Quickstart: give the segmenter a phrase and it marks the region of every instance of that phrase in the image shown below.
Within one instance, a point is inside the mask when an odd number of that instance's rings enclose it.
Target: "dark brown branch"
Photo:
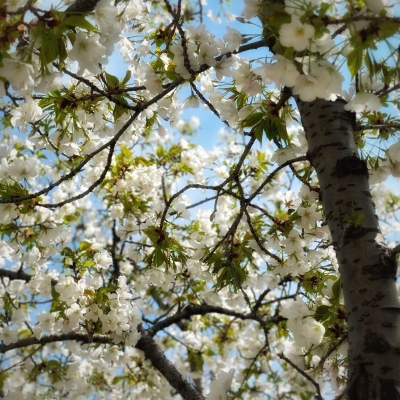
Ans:
[[[368,130],[383,129],[395,129],[399,130],[400,128],[400,124],[392,124],[388,123],[388,124],[365,125],[357,126],[355,129],[356,132]]]
[[[276,323],[284,319],[279,316],[273,316],[265,320],[260,317],[253,312],[248,314],[237,312],[223,307],[215,306],[205,304],[203,305],[199,305],[189,306],[162,321],[155,323],[152,327],[148,329],[149,334],[154,336],[157,332],[166,328],[184,319],[188,319],[194,315],[205,315],[210,313],[214,313],[221,314],[237,318],[243,320],[254,320],[258,322],[262,325],[264,325],[268,322],[274,322]]]
[[[61,207],[66,204],[82,198],[92,192],[97,186],[101,184],[105,177],[111,165],[112,159],[113,154],[115,146],[115,141],[110,146],[109,153],[107,158],[107,162],[99,178],[95,182],[91,184],[87,190],[77,195],[67,199],[61,202],[53,204],[46,204],[38,203],[37,205],[42,207],[49,208],[54,208]]]
[[[136,111],[138,108],[138,106],[129,105],[117,99],[110,93],[104,91],[100,89],[89,80],[74,73],[62,67],[62,71],[66,74],[79,81],[85,84],[93,90],[99,93],[99,95],[91,95],[87,96],[89,99],[97,97],[102,96],[106,98],[110,101],[119,106],[131,110]],[[54,63],[57,69],[59,64]],[[77,102],[83,99],[76,99]],[[146,89],[143,86],[142,89]]]
[[[188,382],[167,358],[164,353],[157,344],[150,333],[146,331],[144,331],[141,338],[137,344],[136,347],[144,352],[147,359],[151,361],[153,366],[165,377],[172,387],[176,389],[179,394],[186,400],[202,400],[205,398],[200,394],[199,394],[189,381]]]
[[[67,8],[66,13],[70,14],[77,13],[87,13],[92,12],[95,8],[99,0],[77,0]]]
[[[263,293],[261,293],[254,306],[253,307],[253,312],[257,312],[258,310],[263,304],[262,302],[266,295],[271,291],[270,289],[266,289]],[[285,284],[287,282],[288,282],[292,281],[292,277],[290,275],[286,275],[278,284],[278,286]]]
[[[327,360],[329,356],[341,346],[348,337],[347,333],[346,333],[331,347],[328,350],[320,360],[318,366],[318,368],[321,368],[321,370],[323,369],[325,361]]]
[[[112,238],[111,253],[113,265],[112,277],[111,279],[115,282],[117,282],[121,272],[120,271],[120,262],[117,253],[117,247],[120,240],[119,236],[117,235],[116,228],[116,220],[113,221],[112,230]]]
[[[152,364],[182,396],[186,400],[203,400],[203,397],[196,390],[181,374],[175,367],[166,357],[151,335],[146,331],[141,330],[141,338],[137,343],[136,347],[144,352],[146,357],[152,362]],[[18,342],[7,345],[0,344],[0,353],[4,353],[11,350],[36,345],[44,345],[50,343],[68,341],[79,341],[87,344],[91,343],[112,344],[111,339],[105,335],[94,335],[90,336],[84,333],[71,332],[66,334],[44,336],[39,339],[32,337],[25,339],[18,340]]]
[[[75,168],[55,182],[51,184],[46,188],[38,192],[29,195],[11,199],[0,199],[0,204],[9,204],[7,203],[18,204],[24,202],[24,201],[33,199],[49,192],[54,188],[58,186],[63,182],[72,178],[78,173],[82,170],[82,169],[94,156],[98,154],[109,146],[116,142],[129,126],[135,120],[142,110],[140,110],[130,117],[129,119],[114,137],[109,141],[92,153],[86,156],[84,160]]]
[[[220,115],[219,113],[209,100],[207,100],[203,94],[199,91],[195,85],[196,84],[191,83],[191,86],[195,92],[202,101],[203,103],[207,105],[210,110],[221,120]],[[229,124],[228,121],[224,120],[225,121],[221,121],[225,124],[230,128],[233,129]]]
[[[160,227],[162,228],[168,213],[169,208],[174,200],[189,189],[201,189],[218,190],[218,186],[214,186],[198,184],[189,184],[171,196],[169,200],[166,203],[163,213],[161,217]]]
[[[1,269],[0,270],[0,277],[6,277],[10,279],[11,280],[23,280],[27,282],[29,282],[33,277],[30,275],[22,271],[23,270],[16,271]]]
[[[94,335],[89,339],[89,335],[84,333],[71,332],[66,334],[52,335],[44,336],[39,339],[35,337],[31,337],[24,339],[19,339],[16,343],[12,343],[7,345],[3,344],[0,344],[0,353],[5,353],[8,351],[20,348],[23,348],[34,345],[44,345],[50,343],[66,341],[79,341],[85,343],[97,343],[108,344],[112,342],[109,336],[103,335]]]
[[[307,157],[305,156],[301,156],[287,161],[283,163],[274,169],[267,177],[262,183],[258,189],[247,199],[247,203],[250,203],[263,189],[269,182],[271,182],[274,177],[277,173],[278,172],[285,167],[292,164],[293,163],[303,161],[307,161]]]
[[[167,95],[186,80],[183,78],[179,78],[172,83],[162,92],[147,102],[137,106],[136,111],[127,122],[114,137],[113,139],[106,143],[94,152],[86,156],[84,160],[75,168],[69,173],[40,191],[29,195],[11,199],[0,199],[0,204],[19,204],[25,201],[33,199],[49,192],[63,182],[72,178],[81,171],[84,166],[96,155],[112,144],[114,142],[116,143],[119,138],[136,118],[141,112]],[[234,54],[266,46],[266,40],[260,40],[260,41],[245,45],[240,47],[238,51],[229,52],[215,58],[218,62],[224,56],[230,57],[233,53]],[[202,72],[210,68],[207,64],[203,64],[198,72]]]
[[[0,277],[6,277],[10,279],[11,280],[23,280],[27,282],[28,282],[35,277],[26,273],[21,270],[17,271],[8,270],[4,269],[0,269]],[[51,285],[53,286],[57,284],[57,280],[53,279],[51,281]]]
[[[206,198],[197,202],[187,206],[186,208],[189,209],[194,208],[205,203],[209,201],[214,200],[218,197],[216,196],[211,196],[213,197]],[[174,211],[170,213],[171,217],[173,215],[176,215],[176,212]]]
[[[247,222],[248,224],[253,237],[259,247],[265,254],[274,259],[280,264],[282,263],[282,260],[276,255],[272,253],[268,250],[265,247],[261,242],[259,237],[253,226],[250,215],[247,209],[244,210],[246,216]]]
[[[252,146],[256,140],[255,137],[251,137],[244,150],[237,164],[233,173],[220,184],[216,186],[203,185],[197,184],[191,184],[186,186],[182,189],[170,197],[168,201],[161,217],[160,225],[160,229],[163,229],[163,225],[165,221],[168,210],[174,200],[182,194],[189,189],[194,188],[207,189],[214,190],[220,192],[226,184],[233,180],[233,176],[238,173],[240,169],[243,164],[245,159],[250,151]]]
[[[164,0],[164,2],[169,12],[173,18],[174,22],[175,25],[178,30],[181,37],[181,44],[183,49],[183,53],[184,65],[188,72],[193,76],[197,73],[191,68],[191,66],[188,54],[187,43],[185,34],[179,21],[180,16],[179,13],[180,10],[178,10],[178,15],[174,12],[168,0]]]
[[[391,248],[391,252],[394,258],[395,257],[399,254],[400,254],[400,244],[396,245],[392,250]]]
[[[400,17],[384,17],[368,15],[362,14],[363,15],[358,15],[347,18],[340,19],[336,19],[328,20],[324,21],[325,25],[338,25],[343,24],[352,23],[356,21],[368,21],[380,23],[388,22],[400,24]]]
[[[320,387],[318,383],[309,375],[295,364],[282,353],[278,354],[278,357],[282,359],[291,366],[297,371],[306,379],[314,385],[316,389],[316,395],[315,399],[318,400],[323,400],[323,398],[320,391]]]
[[[384,88],[376,92],[375,94],[379,96],[384,96],[390,93],[399,89],[400,87],[400,83],[398,83],[391,87]]]
[[[268,349],[268,343],[266,343],[258,352],[254,358],[253,358],[251,363],[248,368],[245,369],[246,373],[244,377],[238,390],[238,393],[241,393],[240,392],[251,373],[251,370],[254,365],[259,357],[260,357],[265,350]]]

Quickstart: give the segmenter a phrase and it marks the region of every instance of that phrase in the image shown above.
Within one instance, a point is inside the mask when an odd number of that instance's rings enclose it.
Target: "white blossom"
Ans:
[[[0,341],[1,339],[4,345],[8,345],[12,343],[16,343],[18,340],[18,329],[14,328],[12,328],[6,325],[2,328],[0,328]]]
[[[19,61],[9,58],[3,58],[3,67],[0,68],[0,75],[8,80],[15,90],[24,92],[31,88],[34,84],[33,73],[34,75],[34,70],[32,65]]]
[[[310,39],[314,36],[315,30],[313,26],[309,24],[302,24],[298,16],[292,14],[291,18],[291,22],[288,24],[282,24],[280,31],[280,37],[279,39],[281,44],[286,47],[293,47],[297,51],[303,51],[308,47]]]
[[[227,33],[223,37],[223,38],[227,43],[228,41],[228,50],[231,51],[237,51],[239,48],[242,41],[242,36],[238,30],[228,27],[226,27]]]
[[[286,86],[291,87],[295,85],[296,79],[300,74],[297,69],[293,62],[280,55],[275,55],[272,59],[278,61],[273,64],[265,63],[260,67],[253,69],[254,73],[261,76],[265,84],[269,84],[272,80],[277,86]]]
[[[222,371],[218,373],[216,380],[212,381],[210,391],[205,400],[227,400],[227,393],[230,389],[235,371],[235,369],[231,369],[227,372]]]
[[[94,255],[95,266],[101,269],[108,269],[109,267],[113,262],[112,258],[106,251],[102,251],[97,253]]]
[[[99,63],[105,64],[108,61],[103,57],[106,52],[106,48],[100,42],[100,34],[92,34],[92,36],[88,36],[85,32],[80,31],[77,32],[75,41],[72,50],[68,54],[70,60],[78,62],[80,67],[80,72],[84,72],[85,69],[95,74],[100,72]]]
[[[378,111],[381,109],[382,105],[378,97],[374,94],[365,92],[361,92],[356,94],[354,98],[347,104],[346,104],[344,108],[349,111],[357,112],[370,111]]]

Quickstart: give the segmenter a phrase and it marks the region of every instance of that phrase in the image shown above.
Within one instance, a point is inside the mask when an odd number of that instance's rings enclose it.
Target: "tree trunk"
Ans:
[[[400,399],[400,307],[396,287],[396,260],[392,252],[385,246],[369,188],[368,170],[365,162],[359,158],[354,138],[355,114],[344,110],[345,101],[339,100],[332,102],[319,99],[307,103],[296,99],[309,146],[308,157],[318,176],[326,219],[330,230],[338,261],[344,295],[348,329],[348,400],[389,400]]]

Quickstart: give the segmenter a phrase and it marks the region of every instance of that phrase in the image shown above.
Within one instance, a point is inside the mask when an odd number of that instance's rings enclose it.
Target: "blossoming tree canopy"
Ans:
[[[5,399],[24,398],[173,399],[312,399],[316,398],[399,399],[400,309],[396,284],[400,195],[389,189],[400,175],[399,100],[398,4],[382,0],[316,1],[245,0],[239,8],[230,2],[151,0],[78,0],[52,5],[35,1],[13,0],[0,3],[0,93],[1,97],[0,188],[0,350],[1,356],[0,393]],[[117,58],[119,71],[111,70]],[[196,107],[196,116],[187,112]]]

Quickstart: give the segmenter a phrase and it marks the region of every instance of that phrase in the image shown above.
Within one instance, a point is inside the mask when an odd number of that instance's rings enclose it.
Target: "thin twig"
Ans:
[[[316,395],[316,400],[323,400],[323,398],[320,391],[320,387],[318,383],[308,374],[300,368],[289,359],[282,353],[278,354],[278,357],[282,359],[298,372],[306,379],[310,382],[315,386],[317,392]]]

